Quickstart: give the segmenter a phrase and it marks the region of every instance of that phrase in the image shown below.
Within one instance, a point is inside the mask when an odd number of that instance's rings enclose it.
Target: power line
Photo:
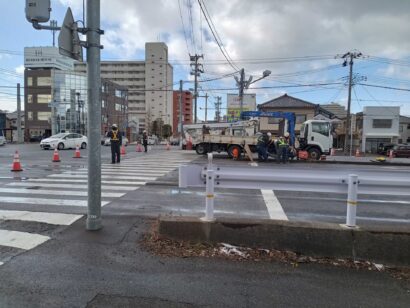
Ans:
[[[189,45],[188,42],[187,36],[184,23],[183,18],[181,7],[180,1],[182,0],[178,0],[179,12],[181,20],[183,30],[184,34],[184,36],[186,44],[188,54],[190,53],[188,45]]]

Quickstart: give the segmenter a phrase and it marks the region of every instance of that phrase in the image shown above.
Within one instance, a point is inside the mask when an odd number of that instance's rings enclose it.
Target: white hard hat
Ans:
[[[289,133],[287,131],[284,135],[285,137],[289,137]]]
[[[143,133],[146,133],[148,131],[144,130]]]
[[[114,128],[117,128],[118,127],[117,124],[112,124],[113,129]]]
[[[271,134],[269,131],[267,134],[270,138]]]

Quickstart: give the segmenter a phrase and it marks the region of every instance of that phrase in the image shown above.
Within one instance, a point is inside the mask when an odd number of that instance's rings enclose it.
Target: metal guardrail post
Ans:
[[[213,169],[212,158],[213,158],[212,153],[208,153],[208,165],[206,173],[206,202],[205,217],[202,219],[205,221],[213,221],[214,219],[214,198],[215,174]]]
[[[358,186],[359,182],[358,179],[358,175],[350,174],[348,180],[348,190],[347,205],[346,226],[351,227],[356,227],[356,220],[357,198]]]

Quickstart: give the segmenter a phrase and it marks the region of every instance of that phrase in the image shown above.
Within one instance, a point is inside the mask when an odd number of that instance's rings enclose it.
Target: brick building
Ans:
[[[182,107],[183,119],[182,117],[183,124],[192,124],[192,104],[193,96],[191,92],[187,91],[183,91],[182,96]],[[173,136],[178,136],[179,134],[179,123],[180,119],[179,116],[179,102],[180,92],[178,91],[173,91],[173,122],[172,126]]]

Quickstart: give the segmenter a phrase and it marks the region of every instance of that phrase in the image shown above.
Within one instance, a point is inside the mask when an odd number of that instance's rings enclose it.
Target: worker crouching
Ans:
[[[270,132],[266,133],[268,134],[264,133],[258,138],[257,144],[258,160],[260,162],[267,161],[268,159],[268,153],[267,149],[269,144],[271,140],[271,134]]]

